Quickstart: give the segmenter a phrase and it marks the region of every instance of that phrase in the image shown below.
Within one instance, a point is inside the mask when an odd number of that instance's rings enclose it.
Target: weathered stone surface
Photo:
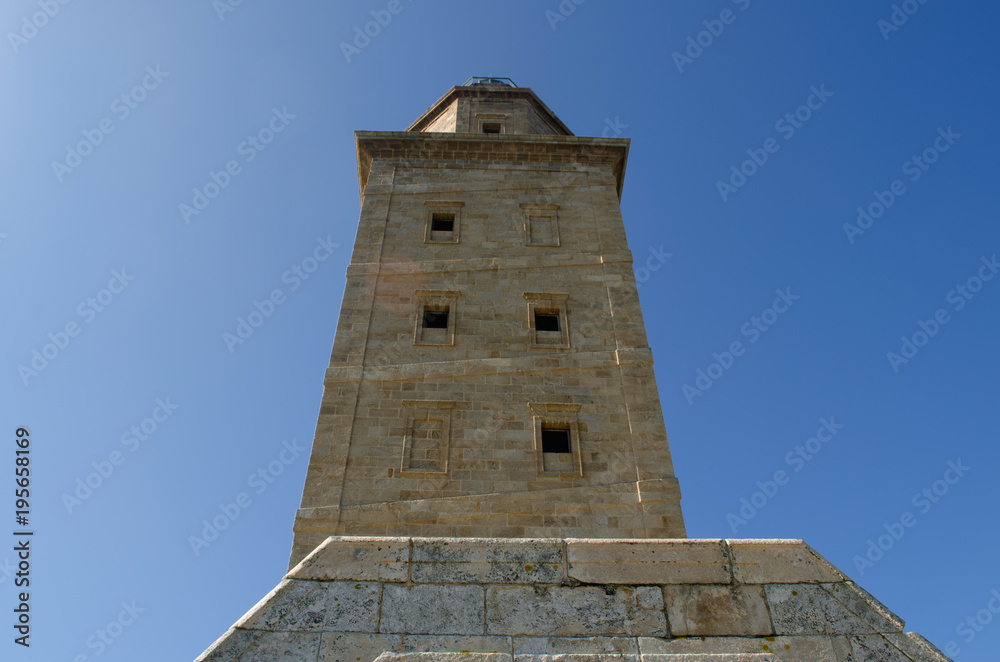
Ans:
[[[871,626],[874,631],[884,633],[897,632],[901,633],[906,624],[903,620],[879,602],[866,591],[852,581],[846,581],[841,583],[831,584],[823,584],[823,588],[852,612]]]
[[[359,631],[375,631],[378,621],[378,604],[379,584],[367,582],[319,582],[295,580],[284,580],[268,602],[246,616],[237,623],[238,627],[255,630]]]
[[[297,566],[290,571],[288,576],[295,579],[312,580],[367,580],[397,582],[407,582],[410,541],[408,538],[330,537]]]
[[[237,659],[239,655],[251,645],[256,638],[262,636],[265,632],[236,629],[230,629],[197,658],[194,662],[232,662]]]
[[[850,638],[855,662],[911,662],[910,658],[903,653],[886,639],[879,635],[857,635]]]
[[[734,578],[738,582],[748,584],[779,583],[840,582],[846,579],[835,567],[824,559],[801,540],[776,540],[726,540],[732,556]]]
[[[319,662],[371,662],[384,652],[406,653],[419,652],[438,652],[511,653],[512,646],[510,637],[487,636],[375,634],[363,633],[331,633],[324,635]]]
[[[538,539],[529,541],[491,538],[428,539],[414,538],[413,543],[413,557],[412,580],[416,582],[439,583],[558,583],[564,579],[565,565],[561,540],[550,540]]]
[[[671,634],[675,636],[738,636],[771,635],[774,631],[769,617],[762,587],[756,586],[730,585],[726,586],[706,585],[670,585],[664,589]]]
[[[855,634],[876,633],[881,630],[870,621],[878,622],[881,615],[869,609],[865,610],[862,617],[852,611],[823,586],[811,584],[779,584],[765,586],[766,595],[776,633],[786,635],[835,634]],[[892,622],[887,629],[894,630],[896,625]]]
[[[688,655],[720,655],[724,656],[747,655],[764,655],[766,659],[780,660],[780,662],[848,662],[846,657],[838,657],[830,637],[765,637],[755,638],[733,637],[695,637],[666,640],[660,639],[639,638],[638,641],[644,660],[654,654]],[[844,644],[850,646],[845,638]]]
[[[509,653],[475,653],[423,652],[402,653],[388,652],[382,654],[376,661],[381,662],[512,662],[513,658]]]
[[[566,541],[569,577],[585,583],[618,584],[646,583],[651,584],[728,584],[731,580],[729,566],[721,540],[631,540],[571,539]]]
[[[937,648],[920,635],[915,633],[888,633],[883,635],[887,640],[913,660],[921,662],[951,662],[948,658]]]
[[[636,638],[614,637],[514,637],[513,642],[513,650],[515,655],[556,655],[572,653],[588,654],[599,653],[622,654],[638,654],[638,644]]]
[[[312,662],[319,654],[321,633],[293,632],[254,631],[249,637],[245,634],[240,634],[237,638],[241,644],[249,638],[249,644],[238,651],[236,645],[225,653],[221,652],[217,655],[203,656],[197,660],[207,662],[272,662],[277,659],[286,662]]]
[[[441,634],[484,634],[484,590],[482,586],[468,585],[425,585],[411,586],[385,585],[382,602],[382,616],[379,631],[383,633]]]
[[[487,590],[487,631],[496,634],[562,636],[618,635],[637,636],[666,636],[666,624],[662,608],[662,597],[658,600],[647,591],[637,594],[636,588],[628,587],[602,588],[585,586],[575,587],[495,587]],[[638,604],[640,596],[645,603],[656,605],[645,609]]]
[[[567,566],[568,550],[575,546],[600,574],[602,549],[609,558],[640,568],[637,572],[648,580],[658,572],[629,560],[650,553],[673,565],[684,565],[686,549],[698,566],[717,541],[620,541],[601,540],[400,539],[344,539],[336,539],[328,559],[343,558],[348,573],[368,572],[351,568],[355,548],[392,566],[382,574],[425,583],[318,581],[287,578],[202,657],[203,662],[237,662],[245,652],[272,646],[272,638],[256,645],[257,639],[271,632],[323,632],[318,660],[329,662],[371,662],[383,652],[412,653],[502,653],[519,656],[610,655],[622,662],[656,662],[621,656],[670,655],[771,655],[782,662],[859,662],[861,658],[896,662],[899,654],[915,662],[947,662],[947,658],[916,635],[902,635],[903,622],[852,582],[745,585],[737,583],[673,584],[674,570],[660,574],[663,583],[650,585],[576,584],[580,579],[553,569],[544,582],[535,580],[525,566],[537,563]],[[779,560],[758,564],[756,573],[770,567],[781,579],[791,576],[779,566],[796,562],[779,553]],[[315,563],[301,566],[294,575],[308,571],[322,577],[339,572]],[[610,566],[604,579],[614,578]],[[795,547],[780,541],[777,547]]]

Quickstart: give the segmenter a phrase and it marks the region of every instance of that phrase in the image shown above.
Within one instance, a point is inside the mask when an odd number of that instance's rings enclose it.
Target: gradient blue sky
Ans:
[[[28,426],[32,440],[32,648],[16,647],[9,624],[0,646],[3,660],[192,660],[275,585],[284,572],[307,459],[281,450],[311,442],[359,210],[353,130],[402,130],[447,90],[474,75],[506,76],[535,91],[577,135],[619,135],[633,140],[621,207],[637,268],[657,251],[671,255],[639,274],[646,326],[690,537],[801,537],[942,649],[952,641],[962,662],[995,662],[1000,644],[1000,615],[979,630],[955,628],[985,608],[1000,583],[997,524],[1000,279],[987,281],[958,309],[957,291],[1000,251],[997,211],[998,5],[984,0],[926,2],[886,39],[877,22],[891,19],[892,2],[752,0],[665,3],[588,0],[558,23],[559,1],[487,3],[401,0],[402,11],[349,62],[340,46],[389,2],[245,2],[220,15],[212,1],[67,3],[35,31],[23,24],[40,10],[38,0],[8,0],[0,11],[0,90],[0,264],[4,309],[0,423],[8,440],[1,455],[3,536],[13,530],[14,429]],[[277,287],[286,297],[264,324],[231,353],[222,337]],[[243,491],[251,501],[220,536],[196,555],[188,540]],[[240,168],[220,194],[187,224],[178,209],[232,160]],[[897,180],[905,190],[852,244],[844,228]],[[909,362],[892,367],[888,357],[942,308],[948,319]],[[716,185],[766,144],[778,149],[725,201]],[[908,512],[912,523],[872,567],[858,567],[855,557]],[[789,479],[744,525],[726,522],[778,470]],[[12,539],[0,546],[0,606],[9,619],[15,596]],[[729,25],[679,70],[675,56],[727,8]],[[313,253],[318,238],[341,245],[306,281],[282,276]],[[120,462],[90,495],[69,509],[64,496],[111,457]],[[123,612],[122,601],[143,610],[100,655],[94,636]],[[970,467],[934,504],[913,497],[944,477],[950,460]],[[813,86],[831,93],[793,133],[778,121],[808,102]],[[843,427],[806,462],[793,455],[830,418]],[[907,161],[935,145],[940,130],[958,135],[919,177]],[[269,124],[277,108],[287,125],[262,152],[240,144]],[[157,398],[176,407],[144,441],[129,435],[157,408]],[[86,133],[99,143],[67,173],[53,170]],[[21,371],[49,341],[69,340],[34,376]],[[108,287],[116,269],[128,283],[99,311],[86,301]],[[781,315],[766,313],[778,288],[800,297]],[[684,396],[702,369],[721,376],[702,395]],[[735,341],[746,350],[725,370],[709,367]],[[774,322],[753,342],[753,317]],[[247,481],[260,470],[273,482]],[[58,336],[72,322],[76,337]]]

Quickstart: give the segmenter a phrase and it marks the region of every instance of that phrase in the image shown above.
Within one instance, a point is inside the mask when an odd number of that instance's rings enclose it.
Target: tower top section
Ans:
[[[493,85],[498,84],[517,88],[517,85],[509,78],[485,77],[480,77],[472,76],[462,85],[464,86],[488,84]]]
[[[517,87],[510,78],[472,77],[464,84],[451,89],[406,129],[410,132],[445,133],[491,133],[496,134],[568,136],[574,135],[550,109],[528,88]]]

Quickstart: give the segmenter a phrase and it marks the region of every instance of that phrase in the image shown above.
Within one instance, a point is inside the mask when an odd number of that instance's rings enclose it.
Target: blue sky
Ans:
[[[984,0],[905,2],[894,18],[893,2],[812,3],[750,0],[664,3],[558,2],[401,2],[377,36],[343,49],[390,2],[75,2],[11,0],[0,11],[0,86],[7,101],[0,106],[0,267],[5,285],[0,420],[5,435],[3,509],[13,532],[14,430],[26,426],[31,438],[31,649],[16,646],[9,625],[0,657],[29,660],[192,660],[275,585],[284,571],[315,422],[359,210],[353,130],[402,130],[446,91],[474,75],[506,76],[531,89],[578,135],[611,135],[632,139],[622,206],[690,537],[801,537],[920,632],[963,662],[996,660],[1000,619],[986,608],[1000,580],[996,566],[1000,299],[997,177],[998,7]],[[8,615],[15,605],[12,544],[0,545],[0,603]],[[221,507],[236,516],[205,548],[190,545]],[[257,304],[269,313],[243,343],[225,343]]]

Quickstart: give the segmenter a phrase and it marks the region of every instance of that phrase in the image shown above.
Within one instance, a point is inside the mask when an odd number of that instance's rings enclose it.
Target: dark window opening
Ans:
[[[448,323],[449,309],[446,307],[442,309],[434,310],[425,308],[423,315],[423,328],[428,329],[448,329]]]
[[[559,315],[554,313],[543,313],[535,312],[535,327],[537,331],[552,331],[557,332],[560,330],[559,323]]]
[[[432,215],[431,228],[431,232],[454,232],[455,214],[451,213],[435,213]]]
[[[547,427],[543,425],[541,430],[542,440],[542,453],[570,453],[570,430],[567,428],[561,428]]]
[[[495,122],[491,122],[489,123],[483,123],[482,127],[483,129],[483,133],[492,134],[500,134],[502,131],[502,127],[501,123]]]

